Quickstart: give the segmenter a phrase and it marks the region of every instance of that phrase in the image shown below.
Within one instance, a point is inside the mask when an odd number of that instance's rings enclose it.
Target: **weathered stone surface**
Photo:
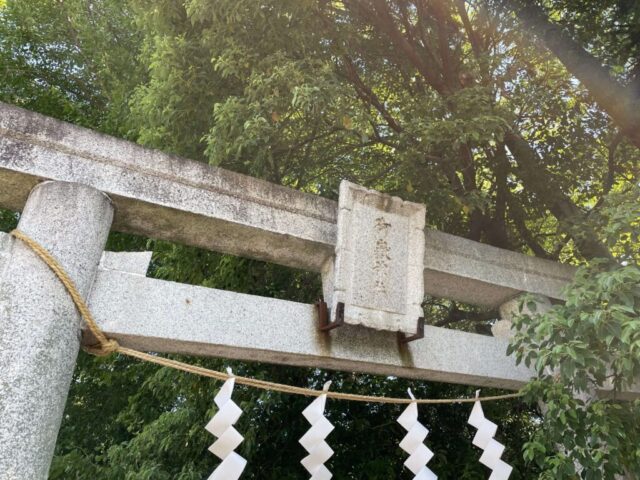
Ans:
[[[329,257],[325,262],[322,267],[321,271],[322,291],[323,295],[323,299],[329,306],[333,305],[334,284],[335,276],[335,257]]]
[[[0,232],[0,277],[1,279],[2,272],[9,256],[13,240],[11,236],[3,232]]]
[[[319,271],[324,260],[332,255],[336,232],[336,204],[332,201],[250,177],[152,150],[28,111],[0,103],[0,206],[20,211],[30,190],[40,178],[84,183],[109,194],[116,207],[114,229],[264,260],[299,268]]]
[[[491,330],[494,337],[509,339],[514,335],[512,328],[513,321],[517,315],[523,314],[527,315],[538,314],[543,314],[552,308],[552,304],[547,297],[540,295],[535,295],[526,294],[519,295],[507,301],[499,307],[500,319],[492,326]]]
[[[512,325],[512,321],[503,319],[498,319],[491,327],[491,331],[494,337],[498,338],[509,339],[513,337],[513,333],[511,329]]]
[[[532,295],[527,294],[523,295],[519,295],[511,299],[500,306],[499,311],[501,319],[512,321],[517,315],[529,315],[544,314],[552,308],[552,305],[550,301],[547,297],[540,295]]]
[[[46,265],[26,246],[3,235],[6,254],[0,276],[0,480],[33,480],[46,479],[79,347],[80,319],[66,290]],[[19,224],[19,228],[47,248],[65,268],[82,294],[87,294],[94,277],[110,227],[113,213],[110,201],[104,194],[86,186],[56,182],[47,182],[37,186],[29,197]]]
[[[129,273],[141,275],[145,276],[147,272],[152,256],[153,252],[149,251],[137,252],[111,252],[105,251],[102,256],[99,266],[102,269],[113,270],[117,270]]]
[[[417,319],[423,316],[421,304],[424,297],[423,274],[425,209],[424,205],[409,202],[343,181],[340,190],[334,285],[332,308],[335,309],[338,302],[345,303],[344,315],[346,324],[361,325],[381,330],[415,333]]]
[[[563,299],[562,289],[572,280],[575,273],[574,267],[498,248],[427,228],[425,232],[426,241],[424,266],[425,292],[431,296],[448,298],[462,302],[489,307],[498,307],[521,292],[525,292],[543,295],[553,299]]]
[[[90,297],[90,305],[102,329],[125,346],[149,351],[209,356],[291,365],[332,369],[509,389],[518,389],[534,374],[522,365],[516,366],[514,360],[506,356],[508,340],[430,326],[425,326],[425,338],[400,347],[395,333],[346,325],[326,334],[318,332],[315,308],[311,305],[168,282],[111,270],[100,270]],[[618,398],[637,398],[640,394],[639,385],[622,394]]]
[[[319,272],[334,253],[337,233],[337,203],[332,201],[148,149],[5,104],[0,103],[0,207],[21,211],[32,187],[42,178],[81,183],[109,193],[116,206],[115,229]],[[574,275],[571,267],[492,247],[458,237],[427,229],[424,262],[424,294],[449,298],[468,303],[496,307],[520,292],[538,293],[556,299],[561,297],[562,286]]]
[[[101,270],[97,275],[90,299],[90,306],[101,328],[123,345],[144,350],[220,357],[301,366],[309,366],[475,385],[518,389],[531,375],[527,369],[515,366],[505,355],[507,341],[453,330],[427,326],[425,339],[400,347],[395,333],[346,325],[326,335],[318,331],[315,308],[311,305],[168,282],[112,270]]]

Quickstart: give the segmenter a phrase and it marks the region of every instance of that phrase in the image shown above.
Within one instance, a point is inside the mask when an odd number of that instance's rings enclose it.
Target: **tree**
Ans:
[[[142,73],[134,59],[139,48],[140,35],[133,27],[132,18],[120,2],[107,0],[87,2],[79,0],[64,2],[47,1],[36,4],[32,2],[0,2],[0,75],[3,79],[0,89],[0,100],[30,109],[68,121],[122,136],[127,136],[126,114],[128,97],[134,85],[141,81]]]
[[[640,58],[637,46],[639,37],[638,20],[640,9],[634,1],[616,2],[601,2],[596,5],[578,1],[569,1],[551,2],[552,13],[563,15],[566,20],[573,21],[578,17],[580,32],[584,42],[602,41],[602,36],[610,36],[605,40],[607,47],[613,47],[614,56],[608,55],[614,62],[613,66],[607,66],[587,50],[580,40],[573,37],[567,28],[550,20],[545,10],[534,1],[528,0],[506,0],[502,3],[518,17],[526,28],[543,41],[544,45],[553,53],[574,76],[584,84],[600,107],[608,113],[624,134],[636,147],[640,147]],[[593,18],[603,18],[607,21],[608,31],[602,32],[597,25],[593,25]]]

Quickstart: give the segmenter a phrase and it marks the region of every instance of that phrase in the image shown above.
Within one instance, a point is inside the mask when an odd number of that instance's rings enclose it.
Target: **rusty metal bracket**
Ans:
[[[424,331],[425,321],[424,317],[419,317],[417,323],[417,333],[413,335],[409,336],[402,332],[398,332],[398,342],[401,344],[406,344],[415,340],[424,338]]]
[[[319,331],[329,331],[343,325],[344,323],[344,303],[341,302],[337,303],[335,315],[335,318],[332,322],[330,319],[329,310],[326,303],[321,299],[320,299],[314,303],[318,311],[319,325]]]

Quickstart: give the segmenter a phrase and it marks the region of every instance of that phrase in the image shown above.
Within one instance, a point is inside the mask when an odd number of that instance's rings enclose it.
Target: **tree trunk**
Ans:
[[[502,0],[502,4],[509,10],[515,13],[518,18],[529,32],[541,39],[549,50],[560,60],[570,73],[576,77],[588,90],[594,99],[603,110],[607,112],[620,129],[636,147],[640,148],[640,98],[632,85],[627,87],[616,81],[610,70],[572,38],[562,27],[550,21],[544,11],[530,0]]]
[[[605,245],[591,232],[584,226],[585,213],[563,192],[554,185],[544,167],[538,153],[522,137],[515,133],[507,132],[504,139],[505,144],[517,162],[518,166],[516,172],[523,182],[527,190],[535,194],[556,218],[560,223],[562,227],[573,239],[583,256],[587,258],[611,258],[611,254]]]

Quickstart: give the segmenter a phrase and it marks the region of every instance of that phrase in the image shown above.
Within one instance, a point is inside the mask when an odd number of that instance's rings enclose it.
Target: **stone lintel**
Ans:
[[[517,389],[529,380],[530,372],[525,368],[516,366],[505,354],[508,342],[490,337],[442,328],[427,326],[424,339],[399,347],[395,333],[345,325],[329,335],[318,331],[315,307],[311,305],[153,279],[114,270],[99,270],[89,304],[100,327],[124,346],[148,351],[220,357],[288,365],[323,368],[510,389]]]
[[[32,187],[43,178],[87,184],[110,195],[116,208],[114,229],[182,243],[319,272],[322,264],[333,252],[336,232],[336,204],[332,201],[250,177],[150,149],[15,107],[0,103],[0,206],[17,211],[21,210]]]
[[[0,103],[0,207],[21,212],[31,187],[45,179],[82,183],[108,193],[117,208],[113,227],[117,230],[272,262],[317,272],[334,253],[337,230],[337,202],[272,184],[253,178],[149,149],[9,105]],[[574,275],[572,267],[470,241],[463,238],[427,229],[424,262],[424,290],[427,295],[445,297],[472,304],[497,307],[520,292],[538,293],[557,300],[562,298],[561,289]]]
[[[425,229],[426,243],[425,247],[424,274],[425,292],[431,296],[448,298],[462,302],[483,306],[496,308],[522,292],[536,294],[563,301],[563,289],[572,279],[575,273],[575,267],[495,247],[431,229]]]
[[[149,251],[133,252],[115,252],[105,251],[102,256],[99,267],[102,269],[123,271],[128,273],[146,276],[153,252]]]

